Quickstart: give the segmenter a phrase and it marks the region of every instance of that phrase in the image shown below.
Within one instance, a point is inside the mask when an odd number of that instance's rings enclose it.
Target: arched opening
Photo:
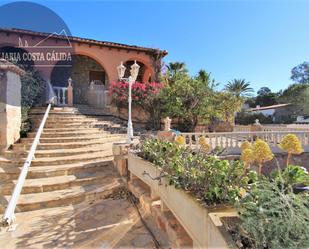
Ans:
[[[149,71],[147,66],[143,63],[139,61],[137,61],[137,63],[140,67],[138,76],[137,77],[136,81],[140,82],[144,82],[145,81],[150,82],[151,80],[151,75],[147,75],[145,74]],[[125,76],[126,78],[130,76],[130,69],[133,64],[134,64],[134,60],[128,60],[130,61],[126,61],[124,64],[126,68]]]
[[[1,47],[0,48],[0,59],[4,59],[17,65],[25,69],[30,68],[31,68],[34,66],[34,62],[31,57],[27,56],[29,54],[28,53],[25,49],[19,48],[12,46],[3,46]]]
[[[72,78],[73,86],[73,102],[76,104],[89,104],[88,96],[88,92],[91,82],[95,85],[100,85],[103,89],[108,83],[108,77],[104,68],[95,60],[88,56],[82,55],[72,55],[72,62],[69,63],[73,66],[65,66],[56,64],[52,71],[51,76],[51,85],[59,87],[67,87],[68,83],[68,78]]]

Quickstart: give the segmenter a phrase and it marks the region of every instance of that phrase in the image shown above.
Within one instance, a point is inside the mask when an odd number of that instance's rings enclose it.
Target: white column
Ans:
[[[129,78],[129,93],[128,102],[129,106],[128,109],[129,107],[128,120],[128,127],[127,129],[128,141],[126,142],[131,143],[132,143],[133,139],[133,128],[131,115],[131,111],[132,95],[131,97],[132,93],[132,88],[133,80],[131,76]]]

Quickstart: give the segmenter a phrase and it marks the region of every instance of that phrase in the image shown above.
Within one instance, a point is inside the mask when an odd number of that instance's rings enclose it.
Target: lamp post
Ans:
[[[128,81],[129,85],[129,89],[128,106],[128,124],[127,129],[128,143],[132,143],[133,139],[133,127],[132,122],[131,115],[132,91],[132,84],[136,81],[140,67],[135,61],[133,65],[131,66],[130,75],[128,78],[124,78],[126,68],[123,64],[123,62],[121,62],[121,63],[117,68],[119,80],[123,81]]]

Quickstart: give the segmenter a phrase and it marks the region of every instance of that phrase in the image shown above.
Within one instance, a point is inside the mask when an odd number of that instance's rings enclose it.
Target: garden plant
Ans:
[[[240,218],[231,232],[238,248],[270,249],[289,248],[308,248],[309,244],[309,197],[308,192],[304,191],[296,193],[294,187],[300,185],[308,186],[309,173],[302,167],[290,165],[284,169],[278,169],[268,176],[262,175],[261,168],[265,162],[272,159],[273,155],[268,145],[262,139],[257,139],[254,143],[244,142],[241,147],[242,151],[241,160],[223,160],[216,157],[212,152],[204,137],[199,137],[199,150],[193,150],[186,146],[185,136],[177,135],[174,142],[162,141],[156,138],[146,139],[139,144],[138,155],[144,159],[151,162],[165,173],[162,177],[167,177],[171,185],[186,191],[209,206],[226,205],[235,207]],[[258,174],[250,168],[253,163],[259,164]],[[286,136],[285,141],[294,140],[291,136]]]

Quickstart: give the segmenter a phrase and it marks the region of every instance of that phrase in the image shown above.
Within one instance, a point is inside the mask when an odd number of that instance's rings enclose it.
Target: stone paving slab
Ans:
[[[2,233],[0,235],[0,249],[25,248],[155,248],[152,238],[141,222],[137,213],[132,204],[125,199],[106,199],[95,203],[85,203],[58,208],[52,208],[16,214],[17,221],[16,222],[17,226],[15,231]],[[163,248],[168,248],[166,238],[156,228],[149,217],[146,219]]]

